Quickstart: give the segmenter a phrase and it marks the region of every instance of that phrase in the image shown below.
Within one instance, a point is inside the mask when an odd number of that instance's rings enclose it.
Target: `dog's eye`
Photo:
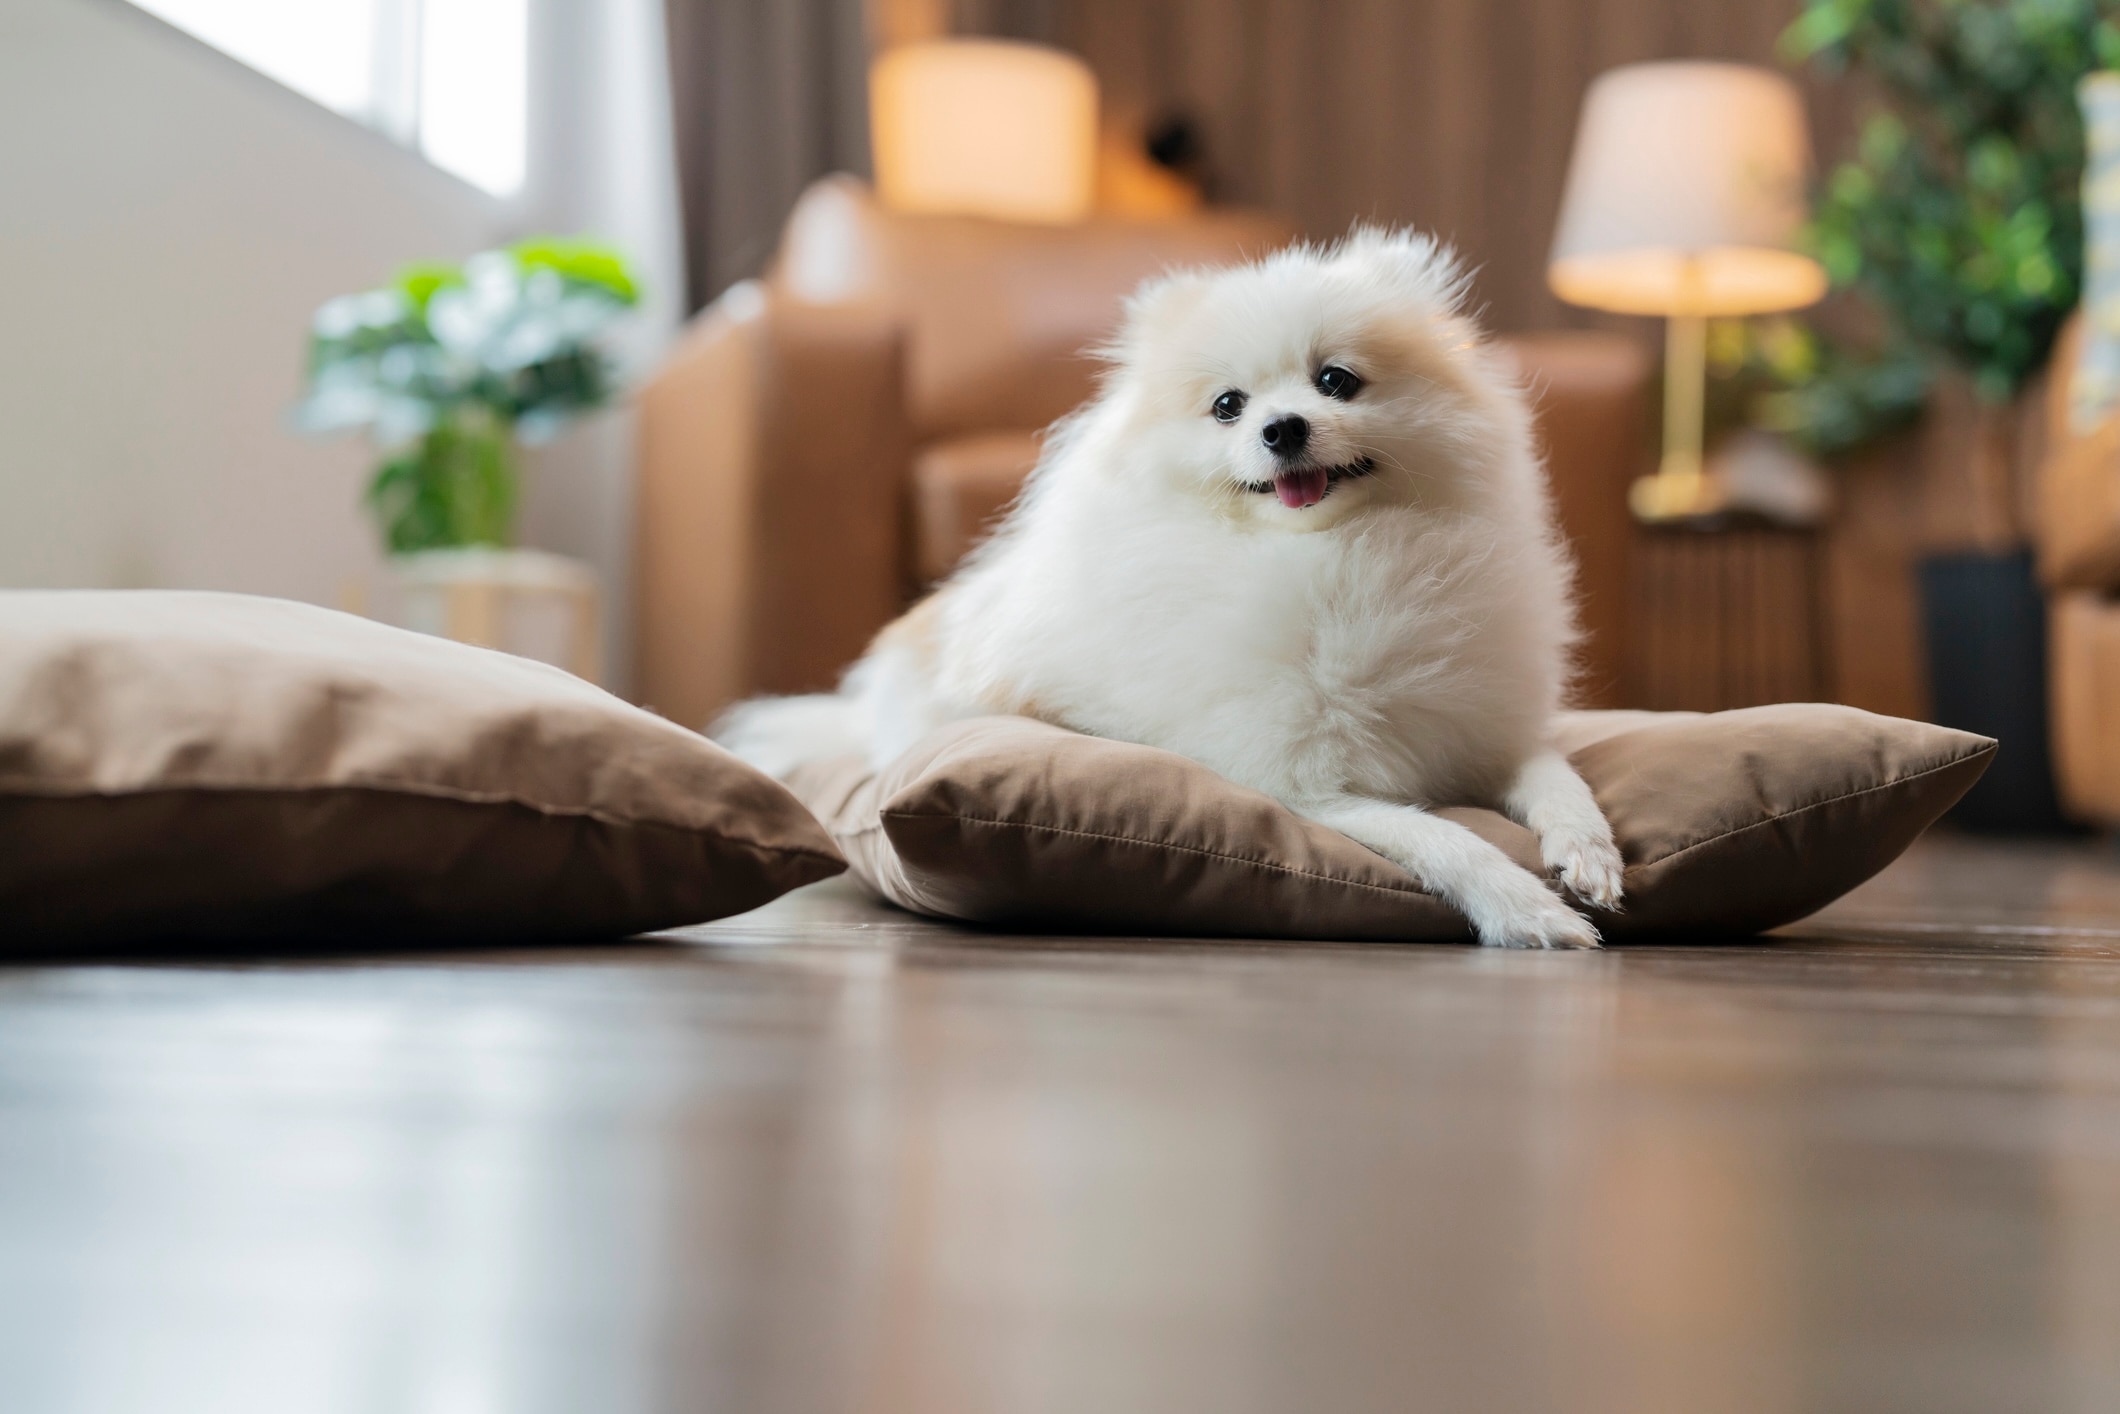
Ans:
[[[1321,393],[1330,398],[1343,401],[1351,398],[1363,388],[1362,380],[1349,369],[1336,365],[1329,365],[1320,370],[1316,379],[1316,386]]]
[[[1242,414],[1248,400],[1246,394],[1237,390],[1228,390],[1219,395],[1211,406],[1213,415],[1220,423],[1234,423]]]

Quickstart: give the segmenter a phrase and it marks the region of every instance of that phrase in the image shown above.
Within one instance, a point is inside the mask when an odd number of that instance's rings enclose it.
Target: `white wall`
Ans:
[[[5,0],[0,5],[0,586],[165,586],[231,589],[336,604],[379,564],[375,532],[357,502],[374,457],[361,442],[313,443],[286,430],[310,312],[331,295],[376,284],[408,259],[453,259],[531,230],[590,231],[621,239],[645,257],[655,305],[626,348],[635,368],[653,362],[677,310],[674,197],[669,196],[658,13],[651,0],[540,4],[533,36],[533,184],[519,200],[500,202],[117,0]],[[627,419],[612,413],[534,459],[524,538],[596,562],[610,588],[614,678],[625,680],[623,609],[629,508]]]
[[[226,588],[336,603],[343,583],[373,566],[373,535],[352,509],[369,462],[357,444],[318,446],[285,430],[285,412],[299,391],[304,331],[313,308],[331,295],[373,284],[410,258],[463,256],[500,236],[508,215],[499,203],[117,0],[10,0],[0,10],[0,392],[0,582],[10,585],[155,585]]]

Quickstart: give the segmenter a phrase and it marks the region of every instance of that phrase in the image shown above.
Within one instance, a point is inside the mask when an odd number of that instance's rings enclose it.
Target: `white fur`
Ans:
[[[1424,237],[1360,229],[1332,249],[1294,248],[1243,268],[1166,276],[1135,295],[1099,396],[1056,428],[1022,498],[999,530],[932,598],[885,631],[834,698],[748,704],[721,728],[733,746],[775,770],[858,739],[879,765],[946,720],[1007,711],[1182,753],[1389,857],[1468,917],[1483,942],[1511,946],[1595,946],[1596,931],[1546,886],[1472,833],[1422,807],[1492,804],[1537,833],[1545,862],[1577,896],[1602,909],[1619,905],[1622,861],[1589,790],[1548,741],[1574,639],[1569,563],[1553,528],[1524,392],[1460,309],[1464,284],[1449,256]],[[1259,437],[1267,419],[1293,412],[1311,423],[1310,462],[1343,466],[1370,457],[1374,472],[1336,481],[1322,502],[1295,509],[1267,490],[1278,465]],[[1326,364],[1351,368],[1365,383],[1352,400],[1332,400],[1314,385]],[[1218,422],[1210,408],[1230,388],[1249,395],[1238,422]]]

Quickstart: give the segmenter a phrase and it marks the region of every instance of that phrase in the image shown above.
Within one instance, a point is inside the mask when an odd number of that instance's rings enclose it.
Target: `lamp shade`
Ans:
[[[1598,77],[1586,92],[1548,275],[1554,293],[1572,304],[1632,314],[1739,315],[1797,308],[1822,298],[1828,282],[1821,266],[1791,248],[1805,217],[1808,141],[1800,97],[1790,81],[1768,70],[1725,63],[1659,62],[1620,67]]]
[[[1098,99],[1095,79],[1083,61],[1057,50],[1031,44],[983,40],[936,40],[898,46],[882,53],[873,64],[870,85],[872,147],[878,192],[887,205],[905,212],[970,215],[1029,222],[1060,223],[1080,220],[1089,214],[1094,194]]]

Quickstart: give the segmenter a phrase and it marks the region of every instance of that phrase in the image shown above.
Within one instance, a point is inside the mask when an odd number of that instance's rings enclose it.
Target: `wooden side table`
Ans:
[[[1814,531],[1754,523],[1637,527],[1631,575],[1628,692],[1631,706],[1655,710],[1715,711],[1780,702],[1825,700],[1829,697],[1820,536]]]
[[[593,683],[601,681],[602,655],[599,634],[599,593],[595,573],[583,562],[536,550],[466,547],[397,556],[387,563],[377,617],[400,626],[470,644],[497,649],[567,669]]]

